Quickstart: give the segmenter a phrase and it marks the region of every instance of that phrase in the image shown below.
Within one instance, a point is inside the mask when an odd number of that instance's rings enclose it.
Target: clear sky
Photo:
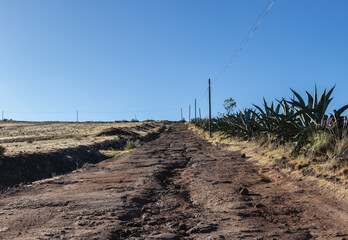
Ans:
[[[188,120],[188,104],[193,105],[196,97],[203,117],[208,115],[208,95],[203,95],[207,87],[208,78],[214,78],[226,64],[266,4],[268,0],[114,0],[0,0],[0,110],[5,110],[5,117],[20,120],[55,120],[74,121],[78,109],[80,121],[101,120],[109,121],[136,118],[141,119],[158,119],[179,120],[181,106],[185,116]],[[274,5],[244,49],[228,70],[212,84],[212,106],[214,115],[223,111],[223,100],[233,96],[239,109],[262,103],[263,96],[270,101],[275,98],[291,97],[290,87],[304,95],[306,90],[312,93],[316,83],[320,92],[336,84],[331,110],[348,104],[348,0],[277,0]]]

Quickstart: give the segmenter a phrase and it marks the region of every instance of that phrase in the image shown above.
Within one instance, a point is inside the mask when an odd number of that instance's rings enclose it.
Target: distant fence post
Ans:
[[[211,126],[212,125],[211,122],[211,81],[209,78],[209,136],[212,137]]]
[[[195,99],[195,121],[197,117],[196,114],[196,97]]]
[[[191,119],[190,118],[191,109],[191,105],[189,103],[189,123]]]

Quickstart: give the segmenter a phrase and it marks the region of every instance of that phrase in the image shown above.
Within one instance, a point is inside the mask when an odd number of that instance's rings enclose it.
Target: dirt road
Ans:
[[[130,153],[115,159],[111,159],[85,169],[76,172],[24,186],[13,188],[1,194],[0,207],[0,239],[7,239],[313,239],[348,239],[348,204],[322,192],[317,188],[303,181],[296,181],[271,169],[265,169],[255,166],[241,157],[241,153],[228,151],[221,146],[214,146],[203,140],[197,134],[190,132],[182,123],[173,123],[170,130],[158,139],[143,146]]]

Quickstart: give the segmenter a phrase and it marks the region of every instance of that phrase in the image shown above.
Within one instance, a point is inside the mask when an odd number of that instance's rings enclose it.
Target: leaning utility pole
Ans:
[[[209,78],[209,136],[212,137],[211,126],[211,81]]]

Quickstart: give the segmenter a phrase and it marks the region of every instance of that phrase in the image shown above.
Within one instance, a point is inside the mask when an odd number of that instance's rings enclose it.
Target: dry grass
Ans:
[[[118,135],[104,136],[97,136],[106,129],[122,129],[142,136],[161,127],[166,123],[161,121],[155,122],[84,122],[80,123],[74,122],[25,122],[7,121],[5,122],[0,122],[0,144],[7,149],[5,155],[11,156],[23,153],[48,152],[63,149],[91,145],[109,140],[118,140]]]
[[[127,150],[127,149],[122,151],[110,150],[100,150],[99,152],[105,156],[111,158],[115,158],[123,155],[124,154],[125,154],[134,150],[135,149],[131,149]]]
[[[348,199],[348,163],[347,159],[343,160],[338,158],[334,158],[334,151],[338,152],[347,149],[347,139],[338,141],[335,147],[336,149],[332,151],[331,157],[315,157],[308,155],[300,155],[296,157],[291,157],[291,152],[293,148],[293,144],[283,145],[275,147],[271,143],[267,143],[260,146],[260,141],[241,141],[240,139],[228,137],[221,133],[213,133],[212,138],[209,138],[209,134],[201,129],[189,123],[188,128],[199,134],[208,141],[214,144],[223,143],[228,145],[228,149],[232,151],[240,151],[246,155],[248,161],[251,161],[257,165],[262,166],[276,168],[283,172],[284,172],[297,179],[305,179],[314,182],[319,186],[330,192],[332,192],[340,198]],[[327,145],[327,140],[324,136],[320,136],[322,142],[317,145]],[[317,148],[318,146],[312,146]]]

